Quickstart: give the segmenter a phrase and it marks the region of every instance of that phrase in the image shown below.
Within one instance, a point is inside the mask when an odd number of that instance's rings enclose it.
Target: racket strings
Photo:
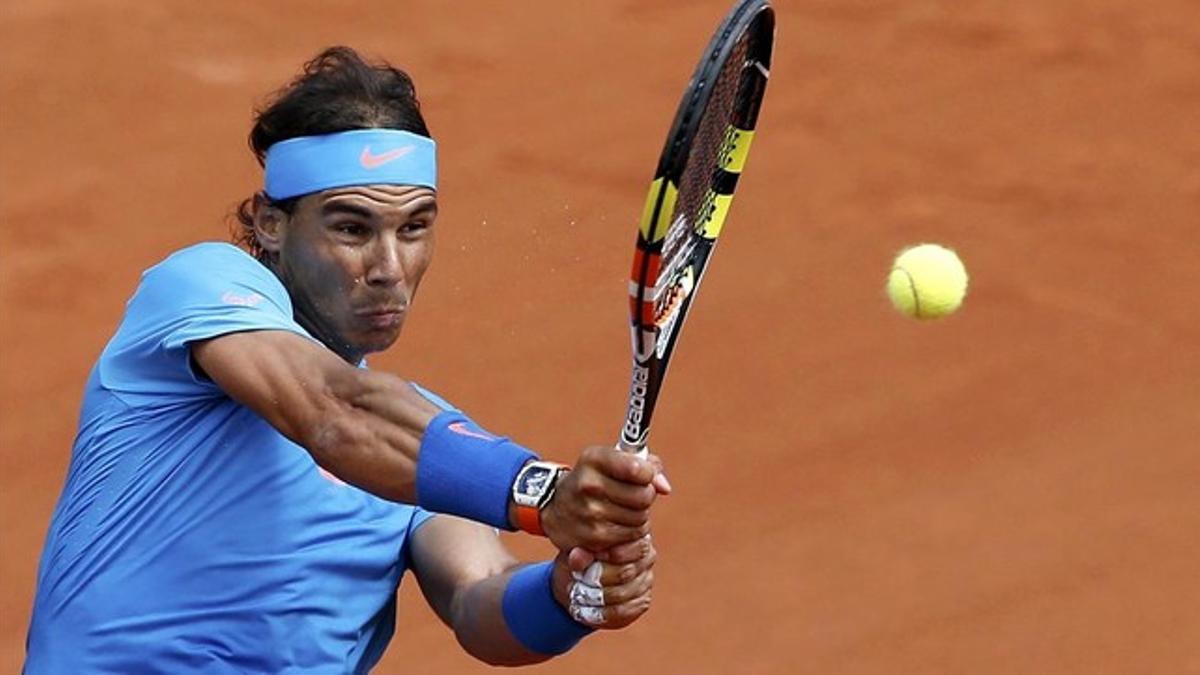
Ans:
[[[696,284],[696,271],[691,263],[696,249],[703,241],[696,228],[708,219],[715,206],[714,182],[721,166],[722,155],[728,155],[728,130],[731,125],[743,67],[746,63],[748,41],[744,38],[737,43],[712,83],[710,98],[701,115],[691,149],[679,182],[679,191],[673,218],[664,238],[661,258],[660,285],[655,291],[655,322],[660,328],[670,322]]]

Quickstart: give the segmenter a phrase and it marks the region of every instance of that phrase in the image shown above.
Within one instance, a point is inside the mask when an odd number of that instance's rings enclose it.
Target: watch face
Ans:
[[[555,473],[550,467],[532,466],[522,474],[517,486],[518,493],[536,500],[546,492]]]

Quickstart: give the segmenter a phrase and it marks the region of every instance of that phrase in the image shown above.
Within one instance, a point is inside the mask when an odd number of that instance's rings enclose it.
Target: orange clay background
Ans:
[[[1200,243],[1200,4],[1178,0],[780,0],[777,53],[758,138],[719,251],[673,364],[652,437],[677,491],[655,511],[660,560],[653,610],[629,631],[598,636],[537,673],[1200,673]],[[127,0],[17,0],[0,6],[0,358],[0,579],[0,671],[19,668],[41,542],[65,473],[83,382],[145,266],[196,240],[228,238],[227,212],[261,180],[244,142],[253,108],[323,46],[344,42],[411,70],[442,153],[440,249],[401,342],[373,365],[425,383],[463,406],[482,422],[556,458],[570,461],[584,444],[614,441],[628,382],[626,276],[643,195],[685,80],[727,3],[722,0],[555,2],[135,2]],[[957,247],[973,276],[965,310],[948,320],[921,324],[896,315],[881,292],[890,261],[900,247],[926,239]],[[407,580],[397,634],[380,672],[478,672]],[[545,543],[511,537],[522,556],[548,556]]]

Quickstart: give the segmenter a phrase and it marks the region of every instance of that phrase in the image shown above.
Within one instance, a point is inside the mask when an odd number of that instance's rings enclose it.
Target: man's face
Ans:
[[[281,213],[276,244],[276,270],[292,297],[298,322],[346,360],[356,362],[366,354],[388,349],[398,337],[415,293],[432,257],[437,206],[435,191],[424,187],[376,185],[332,189],[301,198],[290,216]]]

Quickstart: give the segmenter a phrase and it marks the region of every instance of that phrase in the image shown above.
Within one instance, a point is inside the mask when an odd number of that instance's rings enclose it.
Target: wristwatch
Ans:
[[[559,463],[543,461],[533,461],[524,465],[517,475],[512,487],[512,498],[516,508],[517,524],[520,530],[537,535],[544,535],[541,523],[541,511],[549,502],[553,496],[558,481],[566,473],[570,471],[570,467]]]

